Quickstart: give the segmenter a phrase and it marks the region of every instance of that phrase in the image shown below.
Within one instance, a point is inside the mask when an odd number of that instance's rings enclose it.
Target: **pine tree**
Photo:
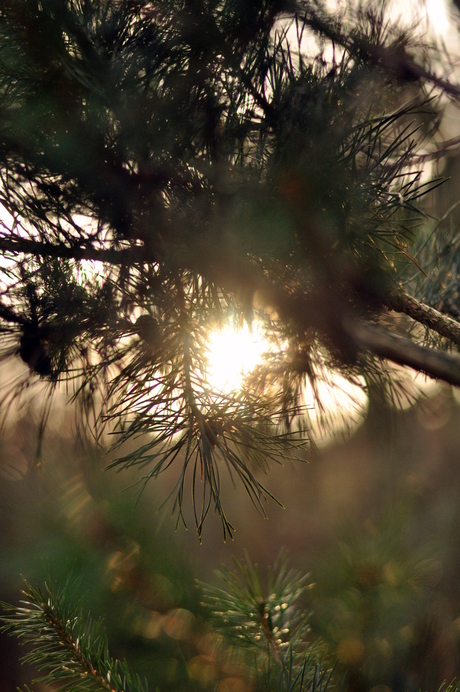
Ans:
[[[299,607],[299,598],[305,589],[308,576],[287,569],[286,561],[281,554],[270,572],[267,593],[263,588],[257,567],[250,562],[236,564],[236,571],[219,575],[227,588],[221,589],[203,585],[206,603],[214,626],[214,632],[207,632],[213,637],[211,654],[218,669],[209,683],[215,686],[233,671],[233,686],[239,680],[239,689],[250,688],[291,692],[310,692],[330,689],[334,670],[320,662],[319,649],[311,646],[307,639],[308,627],[307,616]],[[92,620],[88,613],[74,602],[71,578],[61,587],[46,584],[43,590],[26,583],[20,607],[2,603],[1,629],[18,638],[28,649],[22,660],[37,667],[43,674],[33,682],[51,684],[59,690],[104,690],[108,692],[144,692],[148,690],[147,681],[132,673],[127,663],[113,658],[109,652],[107,639],[101,622]],[[193,661],[188,664],[193,674]]]
[[[422,175],[430,163],[434,172],[456,143],[441,138],[440,125],[445,104],[458,101],[460,89],[448,76],[451,65],[441,50],[387,20],[380,3],[339,8],[334,15],[321,3],[308,0],[64,0],[5,0],[0,6],[0,200],[3,210],[0,248],[3,254],[0,311],[3,357],[18,356],[29,368],[24,378],[5,394],[5,403],[32,383],[47,382],[51,395],[62,382],[70,385],[88,420],[117,432],[116,447],[140,437],[137,450],[119,456],[114,467],[140,466],[143,484],[174,463],[180,467],[174,503],[179,517],[187,478],[191,476],[198,534],[210,509],[221,515],[225,535],[233,531],[220,500],[221,469],[240,480],[260,512],[269,494],[253,470],[267,467],[308,442],[309,430],[301,392],[307,380],[319,399],[319,383],[335,372],[367,391],[380,388],[396,396],[399,382],[391,363],[407,366],[453,385],[460,385],[460,327],[455,310],[459,254],[451,209],[438,214],[432,193],[443,180]],[[206,376],[206,344],[209,331],[229,319],[250,324],[256,319],[275,346],[239,391],[228,395],[212,390]]]

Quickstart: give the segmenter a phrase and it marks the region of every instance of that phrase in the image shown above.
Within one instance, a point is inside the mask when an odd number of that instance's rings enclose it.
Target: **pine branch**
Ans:
[[[334,682],[331,684],[334,668],[329,669],[318,664],[314,656],[308,655],[301,666],[295,665],[292,656],[288,655],[283,662],[283,669],[278,687],[278,692],[282,690],[286,692],[325,692],[331,688],[335,688]]]
[[[204,603],[211,612],[214,626],[233,645],[264,656],[268,649],[271,656],[278,666],[283,670],[286,655],[291,651],[296,658],[308,648],[306,639],[309,629],[307,617],[298,601],[308,586],[307,581],[309,576],[292,569],[288,570],[285,556],[282,551],[269,571],[267,589],[263,588],[257,565],[253,565],[247,555],[244,563],[234,559],[235,570],[216,573],[225,586],[220,588],[202,584],[204,592]]]
[[[114,265],[129,265],[140,262],[143,257],[143,248],[135,245],[119,250],[114,248],[100,249],[89,246],[85,247],[51,243],[23,238],[0,236],[0,250],[7,253],[16,254],[27,254],[32,256],[59,259],[72,259],[77,261],[86,260],[98,261]]]
[[[1,616],[2,630],[17,637],[21,643],[31,646],[31,650],[23,658],[23,662],[32,664],[45,673],[35,681],[55,686],[64,692],[72,692],[76,690],[111,692],[147,692],[147,688],[137,675],[132,675],[125,661],[120,661],[112,658],[109,653],[106,636],[100,633],[101,628],[100,623],[93,623],[89,618],[85,619],[81,610],[70,602],[70,582],[61,589],[56,589],[45,585],[45,591],[31,587],[28,583],[23,593],[25,598],[19,607],[3,603],[1,605],[6,614]]]
[[[58,13],[55,0],[6,2],[0,11],[0,86],[2,90],[0,147],[1,199],[17,225],[0,236],[0,250],[10,263],[0,316],[9,340],[18,339],[16,351],[35,373],[52,381],[73,379],[86,411],[101,394],[104,421],[116,424],[118,446],[147,432],[149,437],[113,466],[146,468],[140,486],[175,462],[182,464],[175,494],[180,517],[185,475],[191,476],[198,532],[213,506],[221,514],[225,531],[232,531],[218,498],[222,468],[239,477],[260,512],[268,495],[252,470],[281,459],[309,438],[301,395],[304,378],[321,379],[337,368],[350,380],[375,366],[390,380],[378,359],[358,359],[364,350],[457,384],[459,367],[455,356],[432,351],[360,321],[378,319],[393,284],[395,258],[406,256],[407,238],[427,216],[419,200],[439,182],[420,183],[425,146],[439,125],[443,102],[427,104],[425,86],[448,89],[411,50],[411,34],[387,23],[380,9],[358,10],[348,25],[310,2],[204,3],[68,3]],[[206,339],[215,325],[233,313],[249,320],[258,312],[269,336],[284,346],[241,391],[224,397],[206,381]],[[404,309],[457,344],[455,325],[407,300]],[[313,58],[305,52],[305,33],[313,30],[321,53]],[[103,276],[85,279],[86,260],[103,262]],[[140,317],[155,324],[154,337],[143,338]],[[180,275],[187,304],[181,309],[174,280]],[[298,437],[290,436],[293,419],[299,422]],[[345,49],[328,53],[327,42]]]
[[[314,32],[322,35],[337,45],[341,46],[361,60],[380,68],[390,75],[395,77],[399,80],[408,81],[425,82],[437,87],[450,96],[460,99],[460,87],[438,76],[417,63],[405,50],[404,46],[395,41],[394,45],[387,46],[383,45],[373,45],[362,35],[342,32],[329,18],[320,17],[317,13],[303,16],[304,21]]]
[[[405,292],[401,290],[400,291],[390,294],[386,300],[388,307],[393,310],[407,315],[416,321],[436,332],[441,336],[445,337],[460,347],[460,322],[419,301]]]
[[[395,335],[380,327],[356,320],[351,320],[345,323],[347,330],[361,351],[369,351],[379,357],[404,366],[408,366],[433,378],[438,379],[455,386],[460,386],[460,355],[447,353],[415,343],[408,338]]]
[[[215,572],[224,584],[223,588],[201,584],[204,595],[204,604],[210,612],[213,627],[232,648],[231,652],[241,661],[242,655],[251,676],[255,675],[257,683],[262,683],[262,689],[276,689],[280,692],[325,692],[329,689],[334,670],[320,663],[324,653],[320,642],[310,642],[309,637],[310,629],[306,612],[301,600],[305,591],[310,588],[308,577],[293,569],[288,569],[285,554],[281,551],[272,567],[268,567],[268,576],[265,589],[257,567],[247,556],[243,563],[234,558],[235,569]]]

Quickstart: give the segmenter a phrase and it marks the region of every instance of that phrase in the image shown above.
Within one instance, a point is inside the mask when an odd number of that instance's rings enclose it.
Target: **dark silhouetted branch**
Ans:
[[[436,332],[441,336],[445,337],[460,347],[460,323],[454,319],[427,305],[419,301],[405,292],[401,291],[389,296],[386,301],[389,308],[397,312],[406,314],[413,319]]]
[[[403,366],[408,366],[429,376],[455,386],[460,386],[460,356],[456,354],[451,354],[413,343],[410,339],[395,335],[380,327],[363,322],[351,321],[345,325],[350,335],[362,351],[369,351],[379,357]]]
[[[15,254],[30,254],[34,256],[66,259],[99,261],[114,265],[131,264],[142,260],[142,246],[132,246],[126,249],[100,249],[89,246],[85,247],[49,243],[35,240],[12,237],[0,237],[0,251]]]

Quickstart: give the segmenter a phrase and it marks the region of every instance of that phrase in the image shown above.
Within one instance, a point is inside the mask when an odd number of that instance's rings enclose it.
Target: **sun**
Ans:
[[[242,327],[237,329],[229,325],[210,334],[207,355],[207,380],[213,389],[227,394],[240,388],[244,379],[256,366],[262,362],[264,353],[271,351],[271,346],[257,323],[253,323],[251,327],[246,324]]]
[[[275,352],[276,345],[266,337],[261,324],[254,321],[251,327],[246,324],[240,328],[228,325],[211,333],[206,356],[207,364],[207,381],[212,390],[226,395],[237,392],[241,387],[245,377],[263,362],[264,355]],[[367,397],[362,386],[353,385],[337,372],[327,371],[327,377],[319,377],[317,384],[317,391],[323,406],[319,407],[307,377],[302,392],[302,400],[310,427],[310,433],[321,446],[346,431],[350,431],[358,427],[363,420],[363,414],[367,407]]]

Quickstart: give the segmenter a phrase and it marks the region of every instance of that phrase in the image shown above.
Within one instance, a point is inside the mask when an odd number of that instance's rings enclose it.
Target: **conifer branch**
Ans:
[[[301,607],[300,600],[304,592],[308,587],[308,575],[302,575],[298,570],[288,569],[286,557],[282,551],[269,571],[267,588],[263,588],[258,568],[247,556],[243,563],[234,558],[235,571],[227,570],[215,573],[224,584],[224,589],[201,583],[204,593],[204,604],[210,611],[214,626],[230,643],[265,655],[268,646],[270,653],[277,665],[283,669],[286,654],[290,651],[297,657],[299,653],[305,652],[307,635],[309,631],[308,617]]]
[[[0,311],[6,341],[3,353],[17,353],[32,371],[50,382],[81,378],[78,393],[87,409],[101,393],[104,422],[114,423],[119,434],[115,447],[146,433],[150,436],[134,451],[112,463],[116,468],[151,465],[141,479],[141,486],[177,460],[183,463],[175,492],[180,517],[186,472],[192,476],[193,496],[203,508],[195,516],[198,532],[212,504],[222,516],[224,531],[232,532],[219,500],[221,468],[239,477],[260,512],[269,494],[251,470],[279,460],[308,440],[308,418],[303,416],[302,381],[338,370],[351,382],[367,368],[379,367],[391,388],[391,374],[376,360],[357,358],[363,350],[456,384],[459,378],[456,356],[431,350],[359,320],[377,320],[385,306],[404,311],[458,346],[460,327],[409,299],[387,298],[394,282],[394,256],[407,258],[408,238],[423,235],[427,216],[422,200],[440,181],[420,182],[425,152],[434,148],[444,102],[426,99],[426,85],[456,96],[458,88],[442,79],[417,54],[409,32],[387,22],[381,7],[358,8],[348,24],[340,13],[329,13],[322,2],[173,3],[66,3],[58,13],[55,1],[5,3],[0,12],[0,85],[4,98],[0,105],[0,198],[15,222],[0,235],[0,250],[8,261]],[[238,392],[223,396],[206,381],[206,339],[216,323],[236,313],[249,321],[257,311],[271,338],[282,346]],[[175,276],[183,280],[188,341],[185,347]],[[311,57],[304,48],[307,31],[318,38],[319,54]],[[87,259],[103,263],[102,278],[84,272]],[[144,339],[139,318],[150,319],[155,335]],[[289,424],[295,419],[299,426],[293,438]],[[430,47],[422,40],[420,51],[427,56]],[[328,42],[344,50],[322,50]]]
[[[373,44],[362,35],[342,32],[334,22],[316,13],[304,16],[305,24],[311,27],[314,32],[322,35],[337,45],[341,46],[364,62],[372,64],[399,80],[406,81],[412,81],[429,83],[443,91],[447,94],[456,98],[460,98],[460,86],[438,76],[417,63],[406,51],[403,44],[397,41],[389,45]]]
[[[24,238],[0,236],[0,251],[13,254],[25,254],[38,257],[42,257],[56,259],[72,259],[76,261],[86,260],[103,262],[114,265],[121,265],[132,264],[141,261],[142,257],[143,248],[140,246],[133,245],[128,248],[119,249],[113,248],[98,248],[67,245],[63,243],[58,244]]]
[[[73,603],[69,602],[69,582],[61,590],[45,585],[45,591],[28,585],[23,592],[25,598],[19,607],[4,603],[0,604],[6,614],[0,616],[1,630],[17,637],[21,643],[31,646],[30,651],[22,658],[23,662],[32,664],[45,673],[35,681],[39,683],[51,684],[64,692],[72,692],[76,690],[99,690],[103,692],[147,692],[147,685],[136,675],[132,675],[125,661],[116,660],[110,656],[106,637],[101,632],[101,626],[84,617],[82,611]]]
[[[378,326],[354,320],[345,324],[349,333],[361,351],[369,351],[379,357],[403,366],[408,366],[433,378],[438,379],[455,386],[460,386],[460,355],[447,353],[415,343],[408,338],[396,335]]]
[[[389,295],[386,301],[389,308],[397,312],[406,314],[414,320],[436,332],[441,336],[445,337],[458,346],[460,346],[460,322],[425,304],[415,298],[404,291],[400,290]]]
[[[258,682],[262,673],[265,677],[265,688],[270,689],[269,680],[274,677],[273,685],[280,692],[325,692],[329,689],[333,671],[320,663],[323,652],[320,642],[309,641],[310,626],[308,620],[311,614],[306,611],[302,598],[306,590],[312,587],[308,583],[309,575],[288,568],[285,553],[281,550],[272,567],[268,568],[267,584],[263,586],[258,567],[246,554],[245,561],[234,560],[234,570],[216,571],[217,576],[223,584],[222,588],[201,583],[205,606],[210,613],[213,629],[220,633],[239,661],[243,660]]]

